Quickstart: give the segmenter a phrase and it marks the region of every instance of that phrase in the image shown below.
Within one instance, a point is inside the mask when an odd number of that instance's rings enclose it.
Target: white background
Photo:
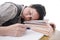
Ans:
[[[49,19],[49,21],[54,23],[56,25],[56,29],[59,30],[60,30],[60,0],[0,0],[0,4],[3,4],[5,2],[13,2],[17,4],[22,4],[26,5],[35,4],[41,4],[45,6],[47,15],[46,15],[45,19]]]

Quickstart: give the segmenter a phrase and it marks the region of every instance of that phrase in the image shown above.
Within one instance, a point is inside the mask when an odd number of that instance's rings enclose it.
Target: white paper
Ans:
[[[0,40],[39,40],[44,34],[36,32],[31,30],[27,30],[25,35],[21,37],[17,37],[5,36],[0,36]]]

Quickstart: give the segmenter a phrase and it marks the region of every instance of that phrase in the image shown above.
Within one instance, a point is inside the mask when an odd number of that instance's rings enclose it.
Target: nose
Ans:
[[[27,19],[28,17],[30,21],[32,18],[32,16],[31,15],[27,15]]]
[[[33,17],[31,15],[27,15],[26,17]]]

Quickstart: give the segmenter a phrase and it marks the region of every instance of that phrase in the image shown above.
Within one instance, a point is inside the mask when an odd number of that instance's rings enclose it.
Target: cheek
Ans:
[[[23,15],[25,17],[27,17],[27,12],[28,14],[27,10],[26,13],[24,10]]]
[[[33,16],[32,14],[32,19],[35,20],[37,20],[39,17],[39,15],[35,14]]]
[[[24,9],[23,13],[23,17],[24,16],[28,15],[29,9]]]
[[[26,12],[23,16],[23,17],[25,20],[29,20],[29,16],[27,14],[26,16]]]
[[[31,11],[29,11],[33,14],[31,14],[32,16],[32,20],[38,20],[39,16],[38,11],[37,13],[36,9],[31,9]]]

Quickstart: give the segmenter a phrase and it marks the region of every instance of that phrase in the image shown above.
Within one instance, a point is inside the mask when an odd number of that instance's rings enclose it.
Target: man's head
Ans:
[[[43,20],[43,19],[46,14],[45,7],[39,4],[33,4],[33,5],[26,7],[23,11],[23,16],[24,20],[28,21],[31,20]]]

